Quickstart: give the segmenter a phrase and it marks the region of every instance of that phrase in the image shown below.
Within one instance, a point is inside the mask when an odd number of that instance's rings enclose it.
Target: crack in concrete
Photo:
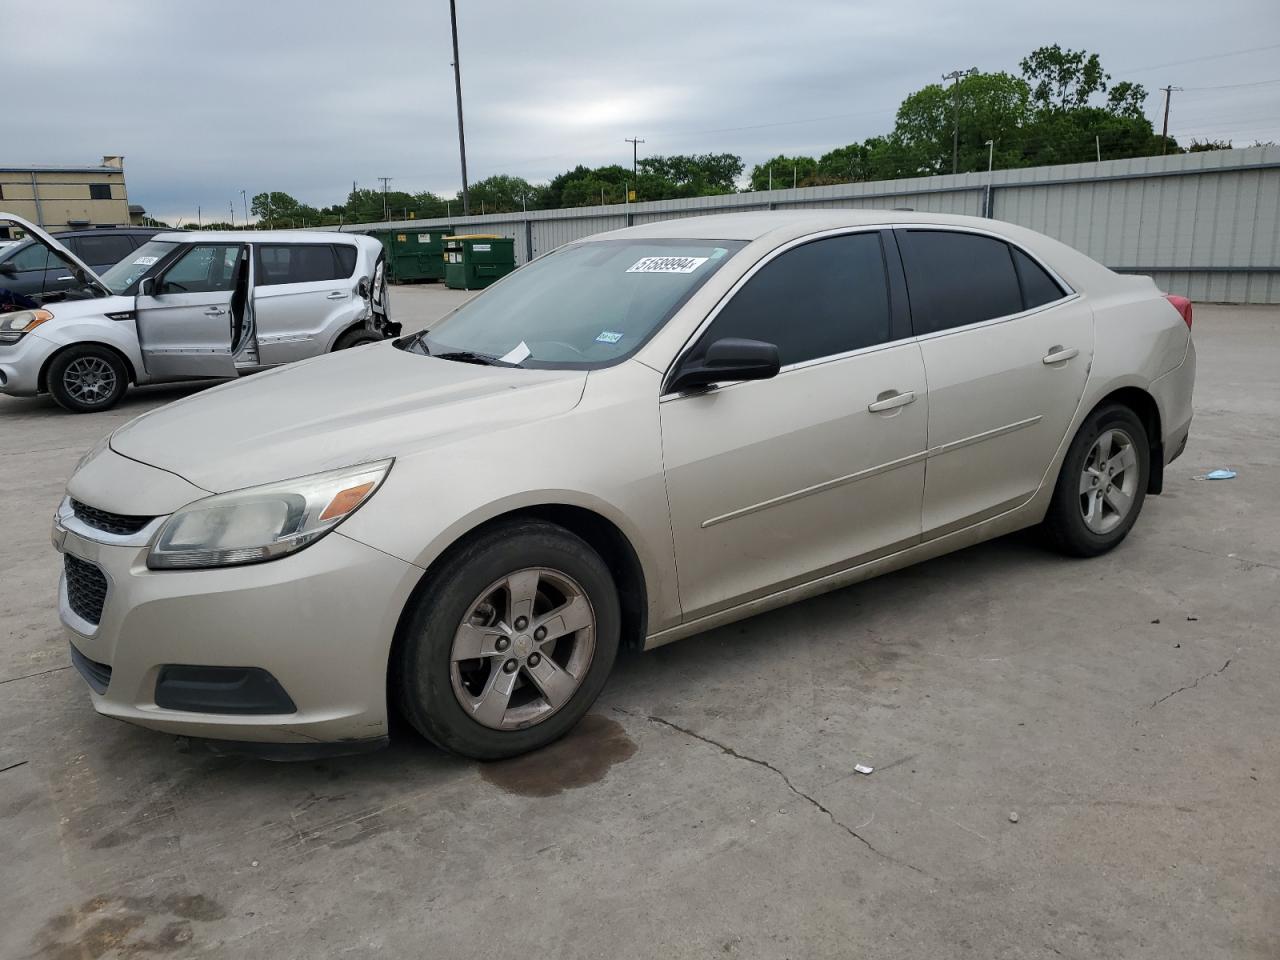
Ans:
[[[63,666],[53,668],[26,675],[8,678],[0,681],[0,684],[5,684],[33,678],[64,670],[71,669],[72,665],[68,664]]]
[[[924,876],[931,876],[919,867],[891,856],[878,849],[865,838],[835,816],[832,811],[813,797],[797,788],[785,772],[766,761],[741,753],[725,744],[668,720],[652,715],[643,715],[643,719],[679,732],[716,748],[728,756],[765,768],[780,778],[790,791],[823,813],[833,824],[864,845],[868,850],[887,861],[911,870]],[[615,711],[631,717],[642,716],[614,706]]]
[[[1162,697],[1152,702],[1149,709],[1155,707],[1179,693],[1193,688],[1197,686],[1201,680],[1214,676],[1220,675],[1228,668],[1232,661],[1230,657],[1218,670],[1211,671],[1199,676],[1189,684],[1178,688]]]

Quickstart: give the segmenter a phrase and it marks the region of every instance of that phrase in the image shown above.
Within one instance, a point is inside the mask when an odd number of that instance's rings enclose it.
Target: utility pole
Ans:
[[[389,221],[389,214],[387,204],[387,193],[389,181],[394,178],[389,177],[377,177],[376,179],[380,180],[383,185],[384,215],[384,222]]]
[[[1101,162],[1100,141],[1100,135],[1095,135],[1096,158],[1098,162]]]
[[[233,228],[235,227],[234,220],[234,205],[233,201],[229,201],[230,222]],[[246,228],[247,226],[247,218],[246,220]]]
[[[202,209],[198,204],[197,211],[197,215],[198,229],[202,230]]]
[[[943,80],[953,80],[953,151],[952,174],[958,173],[958,138],[959,116],[959,83],[962,78],[976,74],[977,67],[966,70],[955,70],[942,76]]]
[[[991,190],[991,176],[993,164],[994,138],[985,142],[989,149],[988,168],[987,172],[988,174],[984,195],[984,216],[988,218],[992,217]]]
[[[798,165],[793,163],[793,189],[797,188],[798,182]]]
[[[247,203],[247,194],[246,190],[241,190],[244,213],[244,218],[246,227],[248,226],[249,218]],[[232,222],[234,227],[234,215],[232,211]]]
[[[638,176],[637,170],[638,164],[638,144],[647,142],[643,139],[635,138],[624,138],[624,142],[630,142],[633,146],[633,178]]]
[[[1168,123],[1170,108],[1171,94],[1176,91],[1180,91],[1184,88],[1172,85],[1168,85],[1163,88],[1158,88],[1163,90],[1165,94],[1165,101],[1163,114],[1162,135],[1162,155],[1166,154],[1167,150]]]
[[[466,168],[465,145],[462,99],[456,11],[456,0],[450,0],[450,11],[453,51],[453,66],[455,77],[459,146],[461,167],[462,185],[463,216],[469,215],[469,192]]]

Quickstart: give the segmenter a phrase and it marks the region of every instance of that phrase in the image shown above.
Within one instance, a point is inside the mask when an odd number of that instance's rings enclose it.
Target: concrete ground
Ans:
[[[592,714],[572,737],[530,758],[485,766],[445,756],[403,730],[382,754],[290,766],[177,751],[173,739],[96,717],[58,626],[53,602],[60,561],[48,544],[49,517],[78,456],[109,428],[196,388],[137,390],[112,414],[71,417],[46,400],[0,400],[0,957],[405,957],[738,958],[1273,958],[1280,954],[1280,447],[1280,308],[1196,308],[1200,371],[1191,443],[1123,546],[1103,559],[1073,562],[1043,551],[1027,537],[1011,537],[622,661]],[[437,289],[396,289],[396,309],[422,324],[460,298]],[[1198,483],[1193,477],[1224,465],[1240,471],[1236,480]]]

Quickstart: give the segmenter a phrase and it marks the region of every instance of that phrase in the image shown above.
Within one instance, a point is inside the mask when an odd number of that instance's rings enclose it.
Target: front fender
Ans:
[[[141,353],[136,323],[132,317],[124,320],[114,320],[104,317],[80,318],[64,322],[54,321],[43,325],[31,334],[53,344],[55,348],[45,361],[41,371],[41,382],[44,382],[44,372],[54,355],[69,346],[96,344],[108,346],[119,352],[125,359],[130,369],[130,375],[135,384],[143,384],[149,381]]]

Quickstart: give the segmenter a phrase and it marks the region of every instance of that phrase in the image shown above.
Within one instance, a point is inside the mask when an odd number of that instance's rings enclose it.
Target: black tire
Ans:
[[[392,669],[392,688],[404,716],[421,734],[446,751],[479,760],[494,760],[518,755],[547,745],[571,730],[597,699],[611,671],[620,643],[621,617],[617,589],[607,565],[590,545],[565,529],[546,522],[529,520],[504,524],[486,530],[453,552],[410,602]],[[455,633],[476,600],[488,586],[516,572],[535,566],[570,577],[582,588],[594,615],[594,650],[575,693],[545,719],[519,729],[495,729],[477,721],[455,695],[451,658]],[[517,682],[531,683],[522,669]]]
[[[362,327],[356,327],[341,334],[335,343],[334,350],[341,350],[370,343],[380,342],[383,338],[377,334]]]
[[[111,349],[93,345],[78,345],[69,348],[56,355],[47,371],[48,390],[56,402],[66,410],[76,413],[88,413],[105,411],[115,406],[123,396],[128,386],[128,370],[120,356]]]
[[[1148,435],[1142,421],[1130,407],[1112,403],[1096,410],[1086,419],[1070,446],[1063,463],[1050,505],[1041,529],[1047,544],[1068,556],[1091,557],[1110,551],[1124,539],[1137,519],[1144,501],[1150,473],[1150,447]],[[1086,493],[1081,493],[1082,479],[1093,448],[1104,433],[1119,430],[1129,438],[1136,462],[1132,482],[1135,488],[1127,511],[1112,528],[1102,532],[1090,528],[1085,519]],[[1100,482],[1105,485],[1109,482],[1104,476]]]

